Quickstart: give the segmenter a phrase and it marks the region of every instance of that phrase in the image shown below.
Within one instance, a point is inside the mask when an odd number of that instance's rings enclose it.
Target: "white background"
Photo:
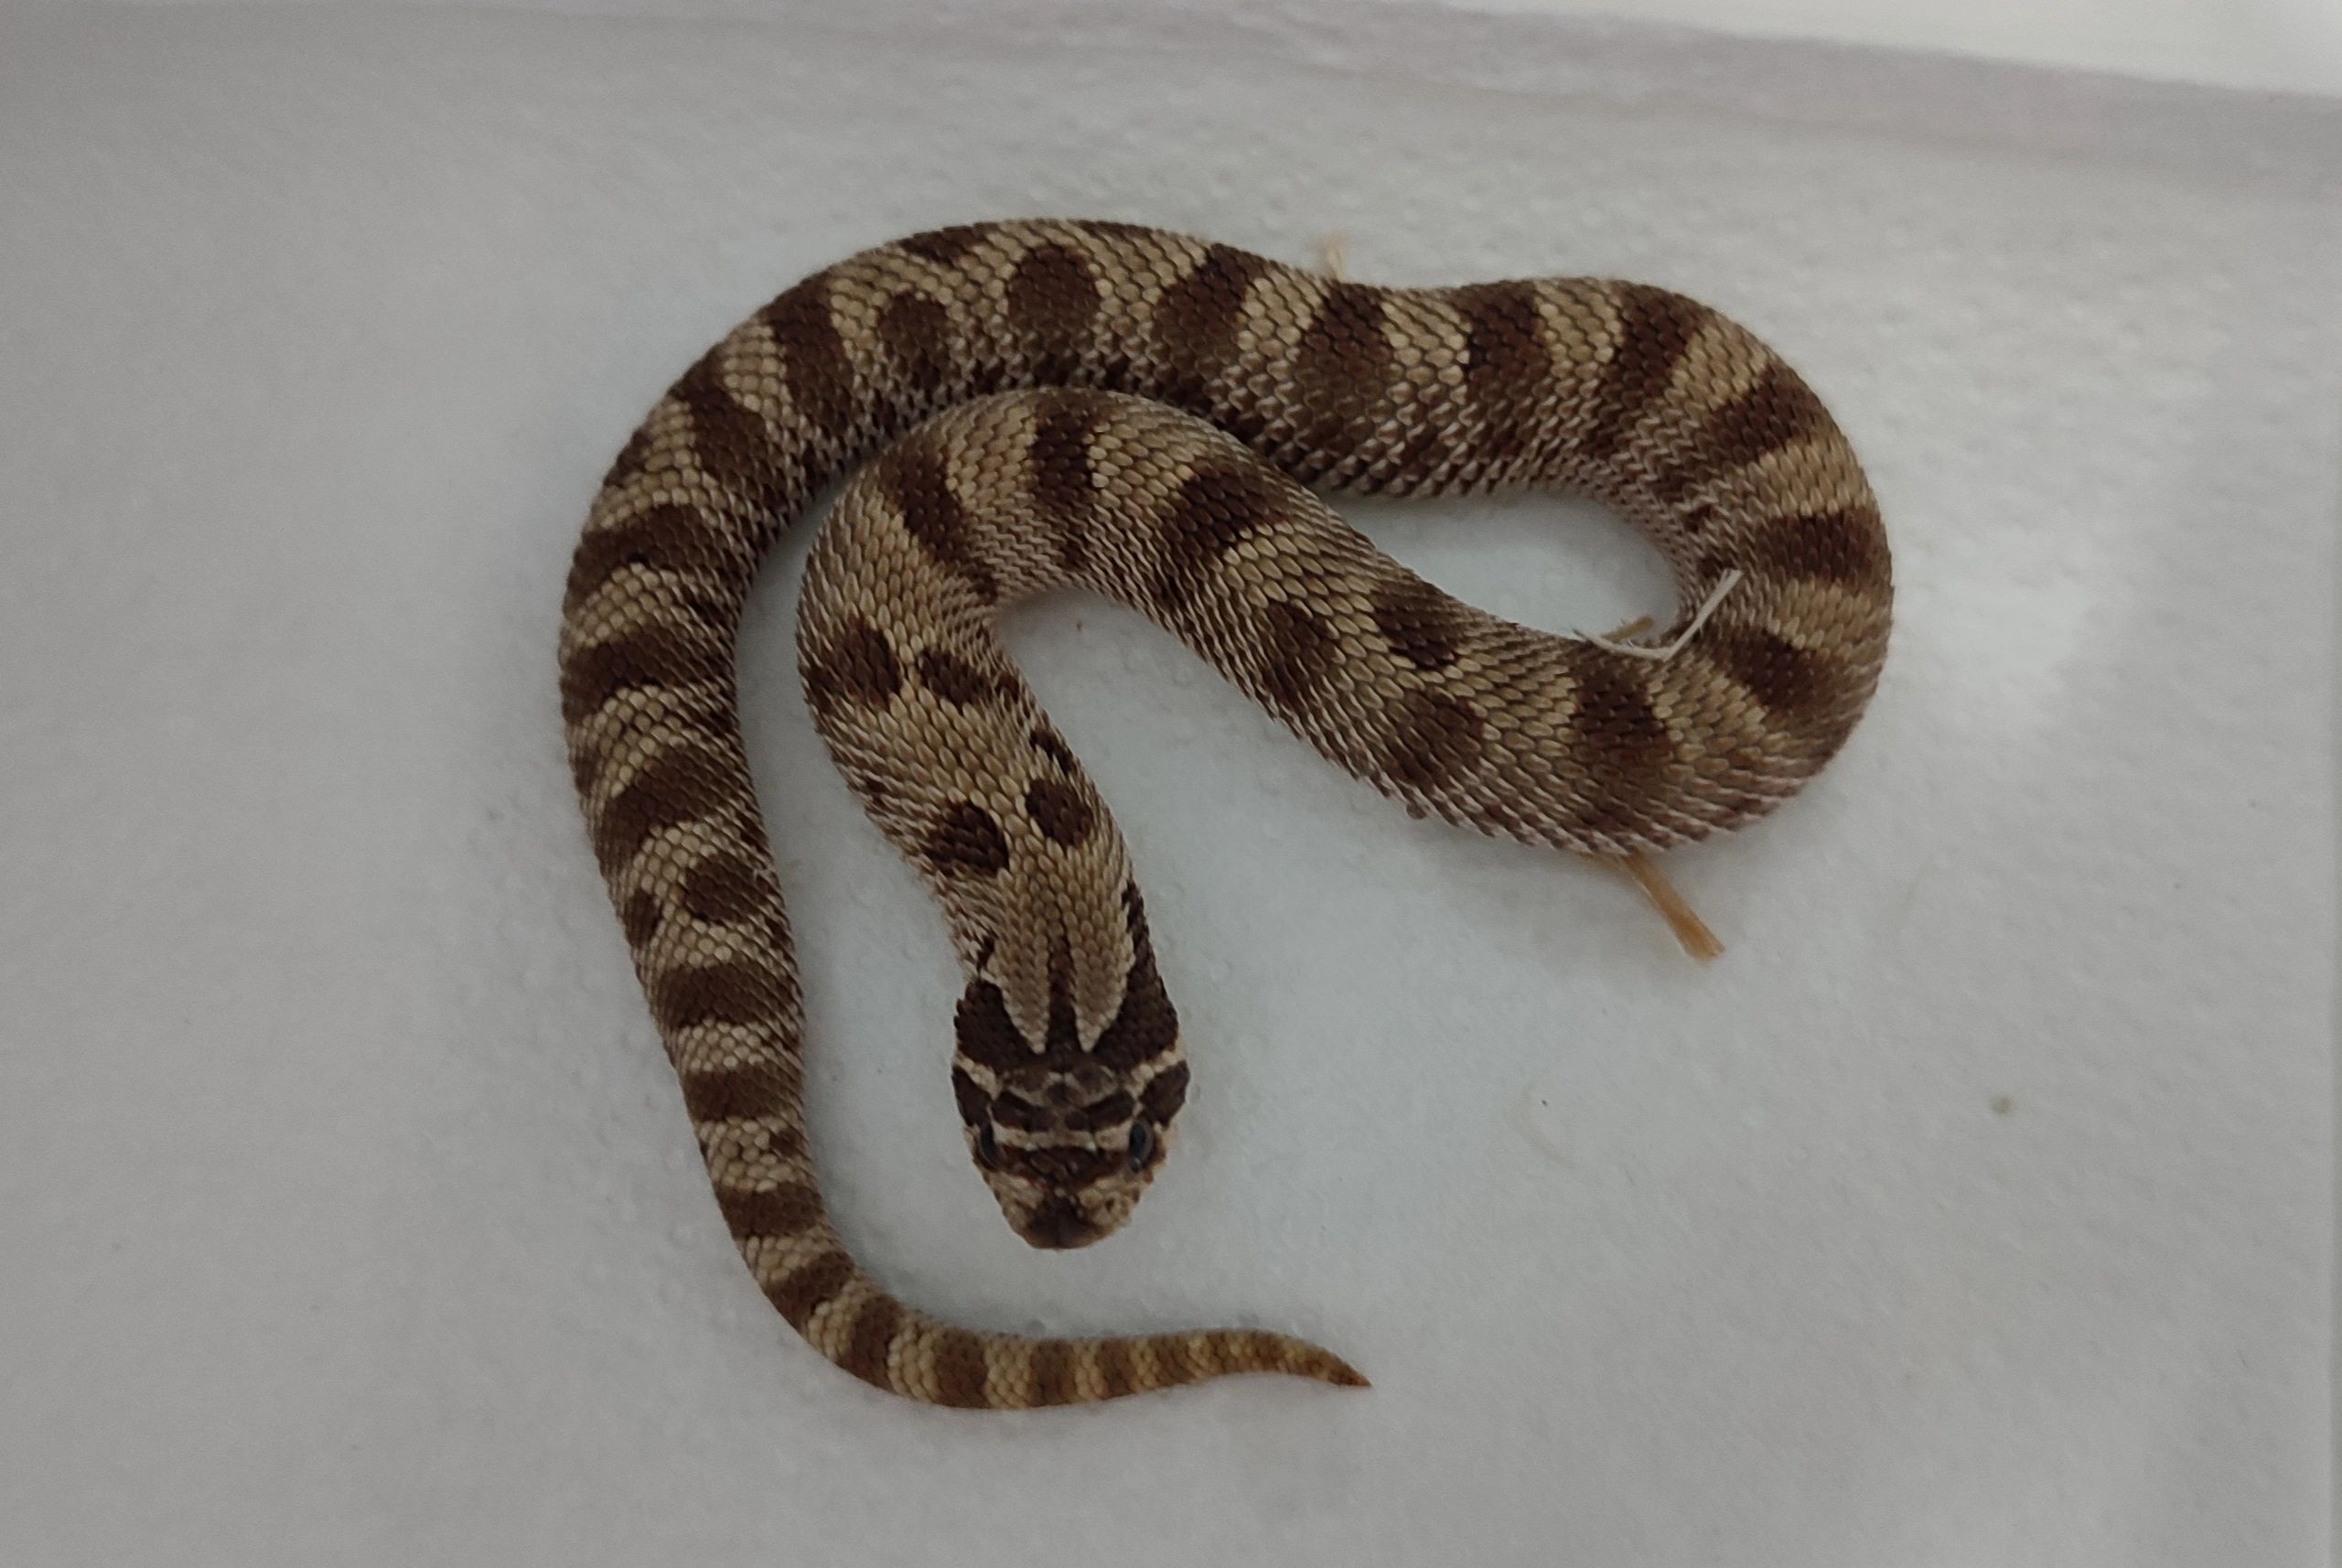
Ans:
[[[2342,91],[2342,6],[2332,0],[1475,0],[1477,10],[1628,17],[1746,33],[1969,52],[1997,58],[2196,81],[2328,92]]]
[[[83,7],[0,21],[0,1560],[31,1563],[2321,1563],[2327,1558],[2334,536],[2342,449],[2342,124],[2333,104],[1823,48],[1328,4],[1106,12],[1001,0],[944,11],[669,21],[458,11]],[[980,1325],[1084,1331],[1247,1321],[1320,1337],[1377,1380],[1366,1394],[1251,1379],[1101,1409],[995,1417],[931,1412],[864,1390],[803,1349],[756,1294],[725,1239],[586,852],[561,756],[550,657],[564,558],[596,478],[663,382],[748,307],[850,248],[935,222],[1020,210],[1078,211],[1182,226],[1297,260],[1338,231],[1359,276],[1425,283],[1560,270],[1626,274],[1690,290],[1750,322],[1822,390],[1873,469],[1897,550],[1897,642],[1874,713],[1828,776],[1777,820],[1669,863],[1732,950],[1697,971],[1625,888],[1586,868],[1406,819],[1337,776],[1149,628],[1075,600],[1020,613],[1013,641],[1131,838],[1198,1074],[1181,1152],[1126,1235],[1069,1258],[1033,1254],[1004,1230],[958,1147],[944,1065],[955,979],[939,920],[830,771],[795,696],[789,633],[800,529],[759,591],[743,660],[750,739],[809,972],[817,1151],[848,1238],[908,1297]],[[1378,540],[1466,597],[1562,630],[1663,606],[1649,553],[1582,507],[1359,507]]]
[[[2334,0],[1473,0],[1444,7],[1454,11],[1624,19],[1749,36],[1844,42],[1960,53],[2089,70],[2131,73],[2164,80],[2329,93],[2342,91],[2342,6]],[[751,0],[514,0],[509,5],[474,8],[643,16],[754,16],[787,14],[789,7]],[[918,20],[968,8],[972,0],[860,0],[856,10]],[[1206,16],[1238,13],[1232,0],[1197,0],[1196,8]],[[378,0],[286,0],[297,4],[369,8]],[[1425,0],[1340,0],[1341,5],[1420,6]],[[205,7],[218,0],[150,0]],[[475,0],[412,0],[416,4],[473,5]],[[1088,0],[1093,10],[1113,8],[1119,0]],[[1154,0],[1158,10],[1180,0]]]

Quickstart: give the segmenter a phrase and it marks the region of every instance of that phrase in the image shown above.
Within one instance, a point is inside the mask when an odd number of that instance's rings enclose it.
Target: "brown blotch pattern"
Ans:
[[[867,621],[854,617],[840,627],[819,656],[804,663],[801,672],[810,704],[818,711],[833,707],[846,699],[873,707],[883,707],[901,691],[903,681],[901,666],[886,636]]]
[[[663,918],[658,898],[648,891],[638,889],[628,897],[621,908],[621,925],[629,943],[639,948],[647,944],[656,936]]]
[[[1467,623],[1466,612],[1456,601],[1417,578],[1398,577],[1378,588],[1371,600],[1371,614],[1375,626],[1397,654],[1417,669],[1427,671],[1444,669],[1456,660]]]
[[[1360,444],[1359,439],[1383,402],[1383,388],[1390,382],[1393,354],[1386,335],[1381,291],[1361,284],[1335,284],[1327,292],[1295,350],[1292,372],[1302,404],[1315,416],[1301,426],[1301,445],[1313,455],[1307,466],[1313,470],[1320,466],[1317,455]]]
[[[893,448],[880,473],[880,481],[890,494],[911,537],[937,562],[970,585],[980,598],[989,601],[997,596],[997,581],[989,565],[978,555],[968,535],[965,509],[952,490],[943,456],[926,444],[913,438]]]
[[[996,681],[964,657],[944,649],[930,648],[920,650],[915,664],[920,684],[946,701],[961,707],[972,707],[1000,694]]]
[[[1075,1398],[1077,1353],[1072,1346],[1058,1341],[1046,1341],[1033,1347],[1030,1359],[1034,1404],[1047,1407],[1071,1403]]]
[[[865,1381],[882,1388],[888,1388],[889,1353],[893,1339],[906,1315],[898,1304],[882,1295],[866,1302],[857,1313],[851,1336],[836,1359],[842,1368]]]
[[[854,372],[828,303],[826,279],[818,276],[785,293],[766,308],[763,320],[782,359],[792,404],[819,432],[842,446],[854,426],[860,409]]]
[[[1661,478],[1657,489],[1661,497],[1673,499],[1710,479],[1728,475],[1828,425],[1828,415],[1817,398],[1793,371],[1777,361],[1767,368],[1756,383],[1710,415],[1702,437],[1683,462]]]
[[[682,749],[662,754],[599,810],[592,827],[597,856],[606,866],[628,865],[653,832],[715,812],[747,786],[745,769],[735,758],[713,752]]]
[[[1421,792],[1434,792],[1471,774],[1480,763],[1486,725],[1484,718],[1464,701],[1439,691],[1414,691],[1401,698],[1390,720],[1391,736],[1383,756],[1382,769],[1391,778]]]
[[[1276,514],[1282,498],[1276,489],[1253,471],[1211,467],[1192,476],[1182,484],[1161,521],[1160,554],[1154,588],[1154,600],[1170,612],[1183,609],[1192,600],[1220,557]]]
[[[1329,622],[1308,607],[1282,599],[1272,600],[1262,608],[1260,631],[1260,691],[1270,703],[1287,714],[1304,713],[1311,707],[1341,656],[1340,642]]]
[[[685,1106],[692,1120],[700,1123],[782,1113],[790,1110],[796,1092],[792,1077],[778,1064],[759,1061],[724,1068],[685,1071],[680,1076]]]
[[[1117,1397],[1135,1391],[1139,1386],[1133,1348],[1124,1341],[1110,1340],[1099,1343],[1096,1348],[1097,1365],[1103,1388],[1109,1397]]]
[[[785,1183],[778,1187],[750,1190],[717,1187],[718,1203],[736,1239],[755,1236],[786,1239],[812,1229],[823,1219],[822,1204],[812,1189],[798,1183]]]
[[[1769,521],[1737,552],[1713,552],[1703,560],[1703,569],[1714,575],[1736,564],[1747,570],[1749,562],[1767,575],[1875,590],[1886,586],[1891,569],[1875,507],[1822,509]]]
[[[653,980],[647,990],[653,1016],[671,1032],[709,1024],[754,1025],[764,1021],[779,1010],[790,989],[773,970],[759,961],[735,959],[708,967],[666,971]]]
[[[1330,286],[1301,339],[1294,367],[1298,382],[1321,390],[1325,406],[1335,407],[1361,403],[1374,395],[1384,383],[1393,353],[1384,332],[1385,318],[1380,290],[1359,284],[1338,283]]]
[[[694,865],[684,881],[681,900],[684,908],[697,919],[713,923],[726,923],[745,920],[758,912],[772,889],[764,875],[744,856],[722,852]]]
[[[960,1330],[947,1330],[937,1337],[931,1358],[939,1403],[959,1408],[980,1408],[985,1405],[988,1364],[982,1341],[974,1335]]]
[[[767,1286],[768,1297],[789,1323],[801,1330],[816,1311],[835,1297],[854,1277],[854,1267],[843,1252],[833,1249],[822,1252],[808,1262]]]
[[[1027,814],[1045,835],[1064,847],[1077,847],[1089,838],[1096,821],[1095,813],[1075,787],[1048,779],[1037,779],[1028,786],[1025,802]]]
[[[1166,1337],[1151,1343],[1145,1349],[1146,1358],[1152,1364],[1152,1381],[1161,1384],[1175,1384],[1190,1380],[1197,1375],[1188,1349],[1184,1342]]]
[[[1665,290],[1629,283],[1618,289],[1619,337],[1602,374],[1578,451],[1585,459],[1610,458],[1624,446],[1642,418],[1666,391],[1675,368],[1708,314],[1694,302]]]
[[[894,242],[895,248],[948,267],[964,259],[994,231],[995,225],[980,223],[952,226],[922,232]]]
[[[1827,663],[1776,633],[1761,628],[1717,628],[1703,644],[1704,654],[1724,669],[1773,714],[1789,718],[1800,717],[1826,705],[1833,687]]]
[[[1045,725],[1034,729],[1028,736],[1029,744],[1048,759],[1064,774],[1069,777],[1079,774],[1079,764],[1069,747],[1060,736]]]
[[[762,513],[778,503],[784,490],[780,476],[769,463],[770,439],[762,418],[737,402],[724,384],[718,353],[711,349],[677,383],[671,394],[690,413],[692,453],[698,468],[754,513]]]
[[[998,822],[987,810],[972,801],[961,801],[944,810],[930,829],[923,845],[925,859],[939,872],[948,875],[965,875],[991,876],[1008,867],[1011,847]]]
[[[1028,456],[1032,496],[1056,533],[1059,564],[1069,573],[1079,573],[1088,564],[1089,537],[1097,500],[1089,440],[1100,413],[1096,404],[1088,401],[1053,398],[1039,405]]]
[[[1035,248],[1019,260],[1008,281],[1005,298],[1010,320],[1020,338],[1037,382],[1047,384],[1070,380],[1082,360],[1100,303],[1095,282],[1088,264],[1076,252],[1060,245],[1046,244]]]
[[[1649,786],[1674,759],[1674,746],[1638,674],[1624,656],[1607,653],[1588,662],[1579,675],[1575,723],[1597,746],[1605,771],[1621,783],[1639,789]]]
[[[951,332],[948,311],[940,302],[915,292],[903,292],[888,299],[876,318],[879,339],[900,373],[911,395],[923,409],[950,384],[953,372]]]
[[[1547,385],[1551,364],[1542,339],[1542,317],[1535,286],[1523,282],[1466,286],[1457,291],[1456,306],[1465,321],[1466,338],[1465,370],[1466,392],[1486,421],[1481,438],[1490,457],[1512,457],[1528,448],[1533,434],[1530,420],[1542,389]]]
[[[1201,413],[1206,408],[1208,392],[1217,374],[1234,359],[1245,300],[1252,285],[1271,272],[1269,263],[1226,246],[1211,246],[1201,263],[1164,292],[1155,311],[1155,333],[1171,375],[1162,393],[1170,401]]]
[[[714,656],[700,627],[651,624],[633,629],[610,641],[585,649],[562,669],[560,682],[564,721],[573,725],[604,708],[623,691],[687,686],[709,680],[728,681],[730,672],[719,657]]]
[[[574,615],[619,571],[631,567],[663,572],[689,572],[722,568],[740,553],[738,545],[725,540],[715,522],[681,504],[662,503],[643,510],[621,523],[587,532],[575,553],[565,589],[564,615]]]

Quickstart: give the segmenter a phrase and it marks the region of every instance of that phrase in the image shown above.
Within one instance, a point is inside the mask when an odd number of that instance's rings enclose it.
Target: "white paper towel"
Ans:
[[[2324,1562],[2335,865],[2330,727],[2342,377],[2342,116],[2333,104],[1540,21],[1308,5],[1091,10],[999,1],[763,22],[401,12],[21,10],[0,23],[0,1559],[29,1563],[1585,1563],[2135,1564]],[[1000,1417],[932,1412],[865,1390],[803,1348],[757,1294],[726,1240],[588,855],[562,759],[550,659],[565,555],[601,469],[668,379],[747,309],[823,262],[914,227],[1040,210],[1148,220],[1305,260],[1328,232],[1379,282],[1621,273],[1698,294],[1766,335],[1821,390],[1871,466],[1897,551],[1897,640],[1874,713],[1822,781],[1772,822],[1669,863],[1732,951],[1696,970],[1626,887],[1579,865],[1411,821],[1333,772],[1149,627],[1074,599],[1019,613],[1013,642],[1131,838],[1198,1075],[1180,1153],[1124,1236],[1069,1257],[1032,1253],[1004,1229],[960,1149],[945,1068],[954,977],[940,922],[831,772],[798,702],[790,638],[800,529],[760,587],[743,660],[751,744],[808,965],[817,1154],[848,1238],[908,1298],[980,1326],[1095,1331],[1247,1321],[1318,1337],[1370,1371],[1369,1393],[1252,1379],[1098,1409]],[[1656,559],[1585,506],[1359,507],[1378,540],[1465,596],[1545,627],[1595,629],[1665,601]]]

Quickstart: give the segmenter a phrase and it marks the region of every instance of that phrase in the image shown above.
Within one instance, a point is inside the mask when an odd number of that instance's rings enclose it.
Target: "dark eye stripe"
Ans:
[[[1088,1106],[1066,1112],[1062,1123],[1070,1130],[1093,1131],[1112,1126],[1128,1120],[1134,1112],[1135,1104],[1129,1092],[1118,1091]]]
[[[1046,1108],[1035,1105],[1014,1094],[1004,1094],[992,1106],[992,1116],[1002,1125],[1031,1132],[1047,1132],[1057,1123],[1055,1114]]]

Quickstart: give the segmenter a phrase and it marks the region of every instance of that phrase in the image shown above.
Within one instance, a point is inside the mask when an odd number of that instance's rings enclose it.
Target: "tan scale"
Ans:
[[[656,406],[607,475],[571,566],[560,651],[571,760],[595,846],[726,1219],[753,1276],[788,1321],[831,1361],[882,1390],[941,1404],[998,1408],[1080,1402],[1252,1370],[1362,1383],[1346,1362],[1297,1338],[1247,1329],[1070,1341],[991,1334],[944,1324],[897,1300],[854,1264],[829,1221],[804,1143],[801,1001],[785,913],[740,739],[733,665],[740,608],[770,541],[833,478],[854,476],[815,547],[800,618],[800,665],[817,726],[874,820],[920,870],[946,912],[966,986],[954,1023],[953,1086],[970,1150],[1012,1225],[1037,1246],[1081,1246],[1122,1224],[1173,1144],[1189,1070],[1126,851],[1102,800],[999,647],[992,625],[1002,605],[1063,584],[1103,593],[1162,624],[1322,753],[1420,813],[1617,863],[1670,906],[1648,854],[1752,821],[1796,790],[1835,754],[1870,699],[1887,645],[1891,564],[1875,499],[1845,440],[1804,382],[1744,329],[1684,297],[1633,283],[1570,278],[1403,292],[1320,275],[1198,240],[1120,224],[1019,220],[919,234],[846,260],[782,295],[693,366]],[[1304,486],[1432,495],[1519,488],[1590,491],[1652,539],[1676,575],[1675,623],[1602,640],[1539,634],[1462,606],[1377,553]],[[1689,945],[1701,931],[1679,899],[1670,913]]]

